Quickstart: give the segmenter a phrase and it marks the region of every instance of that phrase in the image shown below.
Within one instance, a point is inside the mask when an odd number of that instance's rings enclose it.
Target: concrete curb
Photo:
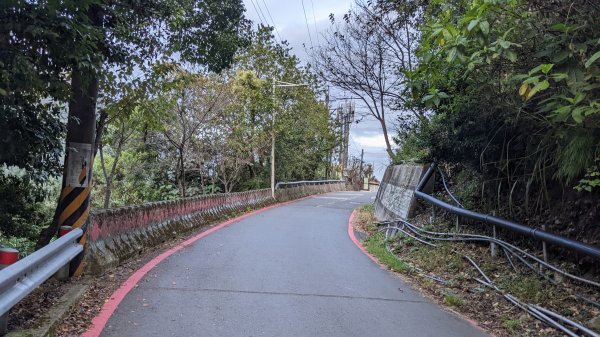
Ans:
[[[5,335],[5,337],[41,337],[52,336],[56,329],[74,306],[78,303],[80,299],[88,289],[89,285],[81,283],[73,283],[70,288],[58,301],[53,307],[48,310],[37,320],[36,324],[38,327],[25,330],[12,331]]]

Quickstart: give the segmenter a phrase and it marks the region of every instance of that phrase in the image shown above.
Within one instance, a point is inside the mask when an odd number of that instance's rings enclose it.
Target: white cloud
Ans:
[[[354,137],[354,141],[359,145],[366,148],[385,148],[385,139],[382,133],[377,135],[373,135],[369,136],[368,135],[362,136],[356,136]]]

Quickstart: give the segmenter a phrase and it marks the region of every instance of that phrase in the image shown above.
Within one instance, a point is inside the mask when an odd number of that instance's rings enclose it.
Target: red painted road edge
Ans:
[[[381,265],[377,258],[376,258],[368,252],[356,237],[354,231],[353,226],[353,222],[357,212],[356,210],[353,210],[348,221],[348,234],[352,242],[368,257],[374,262],[377,264],[381,266]]]
[[[148,272],[165,259],[182,249],[192,244],[196,241],[220,229],[250,216],[293,202],[308,198],[311,196],[294,200],[276,204],[259,209],[228,220],[196,235],[162,253],[154,258],[132,274],[109,298],[105,303],[97,316],[93,318],[90,326],[87,331],[80,336],[85,337],[99,337],[110,318],[119,305],[126,296]]]
[[[368,257],[374,262],[382,268],[387,270],[387,268],[379,262],[379,260],[369,253],[360,242],[356,237],[354,233],[353,221],[356,215],[357,211],[353,210],[348,221],[348,234],[352,242]],[[472,326],[488,334],[492,337],[496,337],[496,335],[490,333],[478,325],[477,322],[464,316],[461,314],[452,310],[448,310],[453,314],[466,321]]]

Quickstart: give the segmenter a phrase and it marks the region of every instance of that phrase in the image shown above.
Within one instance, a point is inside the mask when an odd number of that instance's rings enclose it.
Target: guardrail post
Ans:
[[[455,220],[455,230],[458,234],[459,230],[459,217],[460,216],[456,215]]]
[[[544,241],[542,241],[543,259],[546,262],[548,262],[548,256],[546,242]],[[546,225],[544,224],[542,224],[542,230],[546,231]]]
[[[0,316],[0,336],[2,336],[6,334],[8,329],[7,328],[9,313],[11,312],[8,312],[3,315]]]
[[[69,279],[70,273],[70,262],[60,268],[53,276],[55,279],[63,281]],[[69,226],[61,226],[58,234],[60,238],[73,230],[73,227]]]
[[[492,258],[497,256],[497,246],[494,242],[490,242],[490,248]],[[497,229],[495,225],[492,226],[493,234],[493,238],[496,239],[497,237],[497,233],[496,231]],[[492,211],[492,216],[495,216],[495,211]]]

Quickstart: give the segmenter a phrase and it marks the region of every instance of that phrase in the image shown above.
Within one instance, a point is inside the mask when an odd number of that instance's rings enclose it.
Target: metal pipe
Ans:
[[[580,324],[561,315],[548,309],[534,305],[533,306],[534,308],[541,312],[545,314],[553,317],[562,321],[567,324],[572,326],[576,328],[587,335],[593,337],[600,337],[600,335],[588,328]]]
[[[472,211],[459,207],[451,205],[421,191],[433,173],[435,168],[435,162],[429,168],[417,186],[415,193],[417,197],[449,212],[456,215],[495,225],[525,236],[569,249],[592,257],[596,259],[600,259],[600,248],[589,244],[574,240],[536,228],[533,228],[501,218]]]
[[[444,233],[432,232],[424,230],[405,221],[406,220],[398,219],[416,234],[415,230],[432,235],[440,235],[451,236],[447,238],[434,237],[421,234],[420,235],[431,240],[450,241],[480,241],[493,242],[506,249],[528,267],[552,283],[555,283],[548,276],[542,273],[526,261],[518,253],[522,254],[547,268],[563,275],[571,279],[597,287],[600,287],[600,283],[585,279],[569,273],[554,266],[515,246],[501,240],[481,235],[467,234]]]

